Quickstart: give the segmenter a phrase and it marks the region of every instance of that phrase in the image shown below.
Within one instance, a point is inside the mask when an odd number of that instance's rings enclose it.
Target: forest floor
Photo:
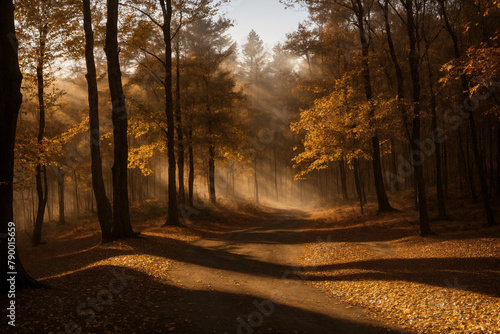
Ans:
[[[454,221],[431,223],[436,235],[424,238],[419,237],[416,213],[408,208],[408,202],[399,199],[396,205],[402,212],[377,214],[373,203],[367,206],[364,216],[353,203],[343,202],[328,210],[275,209],[244,204],[222,205],[204,209],[182,228],[173,227],[161,228],[164,217],[158,218],[162,211],[152,203],[134,210],[133,227],[145,237],[100,245],[98,226],[94,219],[75,221],[62,226],[47,223],[44,239],[46,243],[36,248],[31,247],[26,236],[20,236],[19,251],[25,267],[33,276],[52,288],[20,291],[16,296],[17,310],[16,332],[23,333],[336,333],[500,333],[500,227],[482,228],[480,206],[454,200],[449,209]]]

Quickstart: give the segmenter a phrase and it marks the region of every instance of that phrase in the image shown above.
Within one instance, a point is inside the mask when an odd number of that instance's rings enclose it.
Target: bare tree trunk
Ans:
[[[164,225],[169,225],[176,226],[180,225],[177,205],[176,172],[175,143],[175,131],[172,86],[172,56],[171,33],[172,7],[171,0],[160,0],[161,7],[164,21],[162,28],[165,47],[165,67],[166,69],[164,83],[166,102],[165,111],[167,122],[167,142],[168,168],[168,213],[167,220]]]
[[[58,189],[59,209],[59,224],[63,224],[66,222],[65,219],[65,213],[64,188],[65,184],[64,181],[65,173],[63,169],[62,168],[58,168],[57,180],[58,184]]]
[[[114,163],[112,168],[113,180],[113,221],[112,234],[113,238],[117,239],[136,236],[131,226],[129,211],[128,184],[128,177],[127,173],[128,163],[128,140],[127,136],[128,118],[121,78],[121,72],[119,60],[119,53],[117,35],[118,13],[118,0],[107,0],[106,44],[105,50],[107,58],[109,87],[111,96],[114,149]]]
[[[40,150],[43,150],[42,144],[45,131],[45,112],[44,89],[44,76],[43,72],[45,56],[45,51],[46,39],[48,31],[48,25],[46,24],[40,28],[40,39],[38,60],[36,72],[37,72],[38,97],[39,109],[39,126],[37,138]],[[36,220],[33,234],[32,243],[35,247],[41,243],[42,229],[48,193],[46,167],[39,161],[36,167],[36,183],[38,202],[38,206]]]
[[[10,267],[8,247],[10,238],[9,234],[10,222],[14,222],[13,205],[14,154],[16,128],[19,111],[22,102],[21,87],[22,75],[19,68],[18,57],[18,44],[15,33],[14,18],[14,7],[12,1],[0,1],[0,143],[0,198],[0,234],[7,236],[0,244],[0,250],[2,261],[0,265],[2,275],[0,285],[0,295],[4,295],[9,291],[8,272],[16,272],[15,281],[16,291],[29,287],[41,287],[39,283],[28,275],[22,264],[16,246],[13,261],[14,267]]]
[[[398,172],[397,165],[396,147],[395,141],[393,137],[392,136],[390,141],[391,149],[391,168],[393,172],[393,174],[397,176]],[[399,185],[399,183],[396,177],[396,181],[394,182],[394,186],[393,190],[394,192],[398,192],[400,190]]]
[[[278,173],[277,168],[278,170],[277,161],[277,144],[275,140],[273,153],[274,157],[274,183],[275,195],[275,199],[278,200],[279,199],[278,184]],[[276,132],[274,135],[274,138],[278,137],[277,136]]]
[[[177,163],[178,167],[179,197],[178,199],[179,203],[185,203],[184,169],[185,160],[184,155],[184,137],[182,124],[181,103],[181,96],[180,77],[181,73],[180,68],[180,36],[181,32],[180,29],[177,33],[177,37],[175,50],[176,54],[176,99],[175,103],[176,107],[175,112],[177,127],[177,131],[178,159]],[[182,24],[182,15],[179,23]]]
[[[370,41],[367,38],[364,25],[365,25],[365,16],[362,0],[356,0],[356,9],[357,23],[362,50],[362,73],[364,81],[365,95],[369,104],[372,99],[372,93],[371,78],[368,58],[369,54]],[[372,148],[372,160],[375,186],[377,197],[379,211],[389,211],[393,210],[389,202],[384,185],[384,181],[382,171],[380,152],[380,146],[378,137],[375,133],[371,140]],[[374,111],[372,107],[370,111],[370,117],[374,119]]]
[[[257,158],[255,155],[254,160],[254,182],[255,200],[258,205],[259,203],[259,189],[257,171]]]
[[[209,168],[208,173],[209,189],[209,195],[210,201],[213,205],[214,204],[216,203],[216,199],[215,180],[215,148],[213,144],[212,143],[209,147],[209,157],[208,166]]]
[[[355,184],[357,192],[360,205],[361,214],[364,214],[363,205],[363,199],[361,187],[359,172],[359,166],[358,161],[356,158],[354,161],[354,172]]]
[[[411,138],[411,151],[412,163],[414,168],[418,194],[418,202],[420,226],[420,234],[424,236],[431,233],[427,210],[427,201],[425,189],[425,182],[423,170],[424,157],[419,146],[421,125],[420,110],[420,97],[421,91],[419,73],[419,57],[417,53],[417,49],[416,28],[414,19],[413,0],[407,0],[404,4],[406,11],[406,26],[409,39],[410,48],[409,53],[409,64],[412,83],[413,103],[413,111],[414,115]]]
[[[191,206],[193,205],[194,187],[194,160],[193,145],[192,141],[193,133],[191,126],[188,133],[189,139],[189,145],[188,149],[189,161],[189,174],[188,178],[189,198],[189,205]]]
[[[341,182],[342,195],[343,199],[348,199],[347,182],[346,170],[345,165],[345,161],[343,157],[342,158],[339,162],[339,166]]]
[[[89,119],[90,119],[90,138],[91,160],[92,184],[97,206],[97,212],[100,225],[102,238],[103,242],[111,241],[112,207],[106,194],[102,170],[102,163],[100,149],[100,134],[99,119],[98,92],[94,54],[94,35],[93,35],[90,0],[83,0],[84,25],[85,35],[85,55],[87,71],[86,77],[88,85]]]
[[[444,193],[443,188],[442,173],[441,152],[441,143],[438,137],[437,114],[437,108],[436,97],[433,86],[433,77],[430,62],[429,56],[427,56],[427,64],[430,93],[430,103],[432,115],[432,124],[435,149],[436,169],[435,173],[436,177],[436,184],[438,207],[438,219],[443,220],[449,219],[446,213],[446,202]]]

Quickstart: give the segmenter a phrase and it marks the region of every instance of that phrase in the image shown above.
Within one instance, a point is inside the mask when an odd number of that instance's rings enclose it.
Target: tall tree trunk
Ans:
[[[274,160],[274,182],[275,196],[275,200],[278,200],[279,198],[278,187],[278,173],[277,168],[278,170],[277,155],[277,142],[275,141],[273,150]],[[277,133],[275,133],[273,138],[277,138]]]
[[[58,188],[59,210],[59,224],[63,224],[66,222],[65,219],[65,200],[64,202],[65,183],[64,181],[65,173],[62,168],[58,168],[57,180],[58,184]]]
[[[118,13],[118,0],[107,0],[107,7],[106,40],[105,50],[107,58],[109,87],[111,96],[114,149],[114,163],[112,169],[113,191],[113,221],[112,234],[113,238],[117,239],[136,236],[131,226],[129,211],[128,184],[127,170],[128,164],[128,140],[127,136],[128,118],[121,78],[121,72],[119,60],[119,53],[117,35]]]
[[[22,76],[19,68],[18,57],[18,44],[15,33],[14,18],[14,7],[12,1],[0,1],[0,143],[0,198],[0,234],[7,237],[0,244],[1,262],[0,266],[1,270],[0,295],[4,295],[9,291],[8,272],[17,272],[15,276],[15,283],[16,291],[29,287],[38,287],[42,285],[27,274],[22,264],[16,247],[14,253],[14,267],[10,268],[8,263],[9,255],[9,223],[14,222],[13,205],[14,158],[15,137],[17,121],[22,100],[21,89]]]
[[[366,35],[364,24],[365,15],[362,0],[356,0],[357,6],[356,17],[357,15],[357,23],[362,51],[362,74],[364,81],[365,94],[368,103],[371,103],[372,97],[372,91],[370,70],[369,63],[369,52],[370,42]],[[371,138],[372,150],[372,160],[375,186],[378,204],[378,208],[381,212],[393,210],[389,202],[384,185],[384,181],[382,171],[380,152],[380,146],[378,137],[376,134]],[[372,107],[369,114],[372,120],[374,117],[374,111]]]
[[[36,70],[37,76],[38,95],[39,113],[39,126],[37,138],[39,148],[42,152],[43,150],[42,144],[45,131],[45,112],[44,89],[44,75],[43,71],[44,67],[46,39],[48,31],[48,25],[44,24],[40,29],[40,39],[38,61]],[[47,182],[46,167],[39,160],[36,167],[36,183],[38,202],[37,215],[32,239],[32,243],[35,247],[41,243],[42,229],[48,193]]]
[[[427,66],[429,83],[430,95],[430,103],[432,115],[432,124],[435,149],[436,171],[436,186],[438,206],[438,219],[443,220],[449,219],[446,213],[446,202],[443,188],[442,173],[441,150],[441,143],[438,134],[439,129],[437,123],[437,109],[436,96],[434,91],[432,70],[431,68],[429,56],[427,56]]]
[[[172,72],[172,56],[171,33],[172,7],[171,0],[160,0],[161,7],[164,21],[162,28],[165,47],[165,68],[166,70],[164,82],[165,94],[166,100],[165,111],[167,123],[167,144],[168,166],[168,214],[166,223],[163,225],[169,225],[176,226],[180,225],[177,204],[176,173],[175,142],[175,129],[174,118],[173,95]]]
[[[215,180],[215,148],[213,144],[210,144],[209,149],[209,157],[208,166],[209,168],[208,173],[209,189],[209,195],[210,201],[213,205],[214,204],[216,203],[216,199]]]
[[[190,127],[188,132],[189,140],[188,154],[189,156],[189,172],[188,181],[189,201],[189,205],[192,206],[193,205],[194,187],[194,158],[193,145],[192,141],[193,133],[192,127]]]
[[[390,141],[391,149],[391,168],[393,172],[393,174],[397,176],[398,173],[397,164],[396,145],[394,137],[391,137]],[[398,192],[400,190],[399,186],[399,182],[396,177],[395,183],[394,181],[394,186],[393,190],[394,192]]]
[[[99,119],[98,92],[94,54],[94,35],[93,35],[90,0],[83,0],[84,25],[85,35],[85,56],[87,71],[86,77],[88,85],[88,93],[90,132],[91,165],[92,183],[94,194],[96,199],[97,211],[103,243],[111,240],[112,213],[112,207],[106,194],[102,170],[102,163],[100,149],[100,134]]]
[[[342,158],[339,162],[339,166],[341,182],[342,196],[344,200],[348,199],[347,182],[347,177],[346,172],[345,161],[343,157]]]
[[[413,121],[411,141],[411,151],[412,162],[415,172],[415,177],[417,185],[420,228],[420,234],[424,236],[431,233],[427,210],[427,202],[425,188],[425,183],[423,167],[424,158],[420,146],[419,148],[421,126],[420,109],[420,96],[421,92],[419,72],[419,57],[417,53],[417,49],[416,28],[414,19],[413,0],[406,0],[404,5],[406,10],[406,26],[409,39],[409,64],[412,83],[413,107],[414,118]]]
[[[472,148],[477,171],[479,177],[481,190],[481,194],[487,220],[487,225],[492,226],[496,225],[493,212],[490,201],[488,191],[486,176],[482,158],[479,150],[477,132],[473,111],[471,111],[469,117],[469,126],[471,133]],[[454,51],[456,60],[461,57],[458,42],[458,38],[449,21],[446,10],[444,0],[439,0],[441,14],[445,24],[445,28],[450,35],[453,42]],[[463,74],[460,76],[462,88],[462,94],[464,98],[464,105],[471,101],[471,98],[469,90],[468,81],[466,75]]]
[[[75,205],[76,217],[78,218],[80,217],[79,204],[78,185],[78,179],[77,175],[76,170],[73,170],[74,190]]]
[[[254,183],[255,201],[258,205],[259,203],[259,188],[257,170],[257,158],[255,155],[254,160]]]
[[[355,184],[357,192],[360,205],[361,214],[364,214],[363,205],[363,198],[359,173],[359,164],[357,159],[355,159],[354,162],[354,172]]]
[[[179,203],[185,203],[184,169],[185,160],[184,155],[184,138],[182,122],[181,105],[181,96],[180,77],[181,73],[180,68],[180,35],[181,31],[179,30],[177,33],[176,45],[175,49],[176,55],[176,90],[175,107],[176,105],[175,113],[177,128],[177,132],[178,158],[177,162],[178,168],[179,197],[178,199]],[[180,24],[182,24],[182,15],[180,20]]]

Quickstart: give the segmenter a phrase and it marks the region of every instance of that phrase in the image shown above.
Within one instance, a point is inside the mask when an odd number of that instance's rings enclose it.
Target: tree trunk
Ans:
[[[479,177],[482,197],[488,226],[492,226],[496,225],[489,197],[486,177],[482,158],[479,150],[476,126],[473,112],[471,110],[469,117],[469,125],[471,133],[472,148],[477,171]],[[445,28],[450,35],[453,42],[455,57],[458,60],[461,56],[458,44],[458,39],[455,32],[452,27],[447,15],[444,0],[440,0],[439,3],[440,4],[441,14],[445,24]],[[464,104],[470,103],[471,99],[468,86],[468,81],[464,73],[460,77],[461,79],[462,91],[464,98]]]
[[[216,199],[215,180],[215,148],[213,144],[212,143],[209,147],[209,159],[208,163],[209,171],[208,169],[209,175],[208,173],[209,189],[209,195],[210,201],[213,205],[214,204],[216,203]]]
[[[396,146],[395,142],[394,137],[391,137],[390,143],[391,147],[391,168],[393,172],[394,175],[396,176],[398,175],[397,162],[396,150]],[[397,192],[400,190],[399,186],[399,182],[396,177],[394,184],[393,192]]]
[[[342,196],[344,200],[348,199],[347,182],[347,180],[346,171],[344,158],[342,158],[339,162],[339,166],[341,182]]]
[[[113,193],[113,221],[112,234],[113,238],[118,239],[136,236],[131,226],[129,211],[128,184],[127,172],[128,162],[128,140],[127,136],[128,118],[122,84],[117,35],[118,13],[118,0],[107,0],[107,7],[106,40],[105,51],[107,58],[109,87],[111,96],[112,106],[113,139],[114,143],[114,163],[112,169]]]
[[[18,46],[15,33],[14,18],[14,7],[11,1],[0,1],[0,143],[0,198],[0,235],[8,237],[0,241],[0,249],[2,261],[0,265],[2,272],[0,287],[0,295],[4,295],[9,291],[8,272],[17,272],[15,276],[15,286],[17,291],[29,287],[40,287],[41,285],[27,274],[22,264],[16,247],[14,253],[14,268],[10,268],[8,263],[9,255],[9,222],[14,222],[13,205],[14,154],[15,138],[17,121],[22,100],[22,96],[20,91],[22,78],[18,62]]]
[[[407,22],[406,24],[410,47],[409,54],[409,64],[412,83],[413,103],[413,111],[414,115],[411,140],[411,151],[412,162],[415,172],[415,176],[417,185],[420,228],[420,234],[424,236],[431,233],[427,210],[427,202],[425,188],[425,182],[423,170],[424,157],[419,146],[420,138],[420,108],[420,97],[421,91],[419,73],[419,57],[417,53],[416,27],[414,21],[413,0],[406,0],[405,4]]]
[[[277,141],[276,143],[275,141],[273,150],[274,160],[274,184],[275,196],[275,200],[278,200],[279,198],[278,185],[278,175],[277,152]],[[274,136],[275,139],[277,137],[277,133],[275,133]]]
[[[44,77],[43,70],[44,66],[46,38],[48,31],[48,25],[46,24],[40,28],[40,39],[38,61],[36,70],[37,74],[38,97],[39,109],[39,126],[37,138],[39,149],[43,151],[42,143],[43,141],[45,130],[45,112],[44,89]],[[32,241],[33,246],[38,246],[41,242],[43,224],[48,192],[47,183],[46,167],[39,161],[36,167],[36,183],[38,202],[37,214]]]
[[[189,145],[188,149],[189,159],[189,174],[188,178],[189,198],[189,205],[191,206],[193,205],[194,187],[194,158],[193,145],[192,141],[193,133],[191,126],[188,133],[189,139]]]
[[[65,186],[64,179],[65,173],[62,168],[58,168],[57,180],[58,184],[58,189],[59,209],[59,224],[63,224],[66,222],[65,219],[65,212],[64,191],[64,184]]]
[[[91,167],[93,191],[96,199],[97,211],[101,232],[103,242],[111,241],[112,207],[106,194],[102,170],[102,163],[100,149],[100,134],[99,119],[98,92],[94,54],[94,39],[91,15],[90,0],[83,0],[84,25],[85,35],[85,56],[87,71],[86,77],[88,85],[88,95],[89,109],[90,131]]]
[[[365,18],[363,6],[361,0],[357,0],[357,12],[356,12],[359,34],[362,50],[362,73],[364,81],[365,94],[368,103],[370,103],[372,99],[372,92],[370,71],[368,58],[369,54],[370,41],[367,38],[364,26],[365,22],[364,21]],[[372,160],[375,185],[379,211],[383,212],[393,210],[389,202],[384,186],[384,181],[382,171],[380,153],[380,146],[378,136],[374,135],[371,140],[372,148]],[[370,116],[372,120],[374,117],[373,107],[370,111]]]
[[[184,169],[185,160],[184,155],[184,137],[182,124],[181,103],[180,70],[180,29],[177,33],[177,38],[175,52],[176,50],[176,99],[175,103],[176,107],[175,112],[177,126],[178,152],[178,159],[177,163],[178,167],[179,199],[179,203],[185,203]],[[182,24],[182,15],[179,23]]]
[[[441,143],[438,137],[437,113],[437,109],[436,96],[434,91],[433,82],[433,77],[430,62],[429,56],[427,56],[427,64],[430,94],[430,103],[432,115],[432,125],[435,149],[435,157],[436,163],[435,165],[436,169],[435,173],[436,177],[436,186],[438,206],[438,219],[443,220],[447,220],[448,218],[446,211],[446,202],[443,187],[442,174],[441,151]]]
[[[176,173],[175,140],[174,107],[173,109],[172,58],[171,31],[172,7],[171,0],[160,0],[164,22],[162,27],[165,46],[165,70],[166,68],[164,83],[166,101],[165,110],[167,125],[167,144],[168,166],[168,214],[166,223],[163,225],[169,225],[176,226],[180,225],[177,204]]]
[[[254,182],[255,200],[258,205],[259,203],[259,189],[257,171],[257,157],[254,157]]]
[[[355,184],[357,192],[360,205],[361,214],[364,214],[363,205],[363,199],[361,187],[359,172],[359,166],[358,161],[356,158],[354,161],[354,172]]]

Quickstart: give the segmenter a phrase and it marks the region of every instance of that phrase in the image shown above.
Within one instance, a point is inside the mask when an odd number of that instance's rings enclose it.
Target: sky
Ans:
[[[277,0],[231,0],[231,3],[223,7],[227,17],[234,20],[235,26],[228,31],[240,46],[245,43],[247,37],[252,28],[254,29],[264,42],[268,48],[271,48],[278,42],[286,40],[286,34],[291,32],[297,29],[299,23],[303,21],[307,18],[307,10],[299,8],[291,8],[285,9],[285,6]]]

